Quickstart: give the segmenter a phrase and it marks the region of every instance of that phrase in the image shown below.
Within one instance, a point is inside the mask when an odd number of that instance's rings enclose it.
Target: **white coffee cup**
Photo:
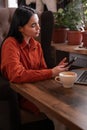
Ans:
[[[60,82],[61,82],[64,88],[69,88],[73,87],[75,81],[77,77],[77,73],[70,71],[63,71],[65,72],[60,72],[59,75]]]

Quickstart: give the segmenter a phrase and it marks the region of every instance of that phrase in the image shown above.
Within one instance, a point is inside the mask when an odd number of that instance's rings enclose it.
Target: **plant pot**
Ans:
[[[67,34],[67,29],[65,28],[54,28],[53,32],[53,36],[52,39],[54,43],[65,43],[66,42]]]
[[[80,31],[70,31],[70,29],[67,33],[67,40],[69,45],[77,45],[81,44],[82,40],[82,32]]]
[[[86,31],[82,33],[83,37],[83,47],[86,47],[87,49],[87,31]]]

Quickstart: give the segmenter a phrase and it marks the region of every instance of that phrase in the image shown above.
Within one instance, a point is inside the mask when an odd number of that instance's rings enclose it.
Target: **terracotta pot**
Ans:
[[[87,49],[87,31],[86,31],[82,33],[83,37],[83,47],[86,47]]]
[[[59,29],[54,28],[53,33],[53,38],[52,39],[54,43],[65,43],[66,42],[67,34],[67,29],[65,28],[57,28]]]
[[[69,45],[77,45],[81,44],[82,40],[82,32],[78,31],[70,31],[70,29],[67,33],[67,40]]]

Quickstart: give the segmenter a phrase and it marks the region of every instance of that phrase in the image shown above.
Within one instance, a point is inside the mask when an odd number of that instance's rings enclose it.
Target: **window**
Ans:
[[[17,2],[17,0],[8,0],[8,7],[18,7]]]

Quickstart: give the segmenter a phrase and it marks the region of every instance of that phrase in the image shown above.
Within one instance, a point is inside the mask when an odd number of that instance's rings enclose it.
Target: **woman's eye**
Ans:
[[[36,23],[34,23],[30,26],[33,27],[37,26],[36,25]]]

